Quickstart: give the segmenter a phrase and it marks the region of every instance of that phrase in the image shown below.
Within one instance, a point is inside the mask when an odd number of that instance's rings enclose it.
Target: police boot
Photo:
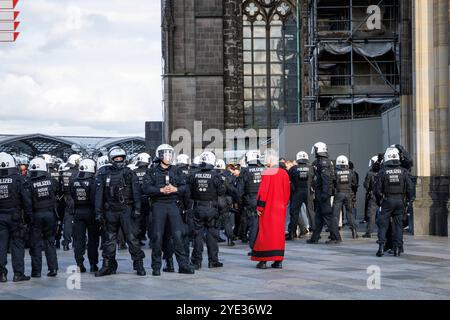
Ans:
[[[143,261],[144,260],[137,260],[136,263],[136,271],[137,275],[141,276],[145,276],[146,274],[146,272],[144,268]]]
[[[47,274],[48,277],[56,277],[57,275],[57,270],[49,270],[49,272]]]
[[[270,267],[278,269],[282,269],[282,262],[280,261],[276,261],[270,265],[272,266]]]
[[[352,238],[355,239],[359,238],[359,236],[356,230],[355,229],[351,229],[352,234]]]
[[[362,237],[365,238],[371,238],[371,234],[366,232]]]
[[[97,264],[91,264],[90,267],[90,271],[91,273],[96,272],[99,270]]]
[[[63,244],[63,251],[69,251],[70,249],[68,242],[67,244]]]
[[[163,269],[163,272],[175,272],[173,261],[173,258],[170,258],[166,259],[166,265]]]
[[[56,249],[60,249],[60,240],[56,240],[55,243],[55,247]]]
[[[261,269],[267,269],[266,261],[260,261],[256,266],[256,268]]]
[[[85,268],[83,263],[81,262],[82,263],[78,263],[77,265],[80,271],[80,273],[84,273],[86,272],[86,268]]]
[[[113,260],[104,259],[103,262],[101,269],[95,273],[95,277],[100,277],[109,275],[114,274],[116,273],[116,269],[115,271]]]
[[[41,278],[41,272],[36,271],[32,271],[31,276],[33,278]]]
[[[29,281],[30,279],[30,277],[28,276],[26,276],[22,273],[15,273],[13,278],[13,282]]]
[[[394,256],[399,257],[401,253],[401,252],[400,248],[397,247],[393,249],[394,255]]]
[[[235,244],[232,238],[228,238],[228,240],[227,245],[230,246],[235,246]]]
[[[0,282],[3,283],[7,282],[7,275],[4,273],[0,273]]]
[[[383,244],[379,244],[379,248],[376,254],[377,257],[382,257],[384,254],[384,246]]]
[[[289,232],[285,237],[285,240],[290,241],[294,240],[294,234],[293,232]]]
[[[223,267],[223,263],[222,263],[218,261],[214,262],[212,261],[208,263],[208,268],[216,268]]]
[[[187,266],[180,267],[179,269],[179,273],[184,274],[194,274],[195,272],[193,268],[191,266],[187,265]]]

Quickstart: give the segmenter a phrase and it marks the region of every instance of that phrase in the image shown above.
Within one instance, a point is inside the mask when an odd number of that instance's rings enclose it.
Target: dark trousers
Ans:
[[[378,206],[374,197],[372,195],[367,201],[367,212],[366,210],[367,215],[366,219],[367,223],[367,233],[373,233],[374,231],[375,224],[376,218],[376,214],[378,207]]]
[[[259,225],[258,216],[255,207],[247,207],[243,209],[246,214],[247,218],[248,235],[249,245],[250,249],[253,249],[257,237]]]
[[[333,216],[335,220],[335,224],[338,225],[339,223],[339,217],[343,208],[345,211],[347,222],[350,226],[350,228],[356,231],[357,227],[353,212],[352,193],[346,193],[340,192],[335,195],[333,203]]]
[[[122,211],[107,211],[105,216],[106,224],[105,238],[102,255],[104,259],[111,260],[115,260],[117,240],[117,234],[120,228],[122,229],[124,234],[125,240],[128,245],[129,252],[133,261],[142,260],[144,259],[145,255],[140,246],[137,236],[137,221],[131,217],[132,207],[126,205]]]
[[[33,213],[34,217],[34,222],[32,226],[31,237],[31,246],[30,251],[32,266],[32,272],[40,274],[42,270],[42,251],[44,251],[46,256],[47,264],[49,270],[58,270],[58,264],[55,243],[56,217],[53,208],[39,210]]]
[[[306,188],[305,190],[300,190],[294,193],[291,197],[289,215],[290,213],[290,221],[288,227],[289,232],[295,233],[299,224],[302,231],[306,229],[307,222],[303,220],[300,214],[302,205],[305,204],[307,210],[307,214],[309,221],[311,229],[314,230],[315,228],[315,215],[312,200],[311,202],[309,196],[309,192]]]
[[[331,235],[331,238],[340,241],[342,240],[341,236],[338,229],[338,226],[333,216],[330,197],[320,200],[316,198],[315,204],[316,208],[316,212],[315,221],[316,227],[311,237],[311,241],[318,241],[324,225],[325,224],[327,225]]]
[[[142,198],[142,202],[141,215],[139,227],[139,240],[143,240],[146,238],[146,234],[148,234],[150,218],[149,216],[150,212],[149,198]]]
[[[77,263],[83,263],[84,259],[84,255],[86,250],[86,232],[88,241],[87,245],[88,253],[88,258],[90,265],[98,264],[98,260],[99,234],[99,229],[98,225],[95,221],[94,211],[89,208],[76,208],[74,216],[73,235],[74,241],[74,253],[75,259]]]
[[[233,239],[234,237],[234,233],[233,233],[235,217],[234,213],[231,209],[224,214],[224,228],[225,234],[228,239]]]
[[[7,261],[7,257],[8,247],[10,244],[11,250],[11,255],[13,271],[15,273],[24,273],[24,230],[19,222],[13,221],[11,214],[0,214],[0,273],[7,274],[7,268],[6,270]]]
[[[191,260],[195,263],[201,264],[204,243],[203,242],[203,237],[205,236],[209,262],[219,262],[218,253],[219,249],[218,247],[219,231],[216,225],[216,220],[218,217],[218,212],[217,208],[208,206],[196,205],[194,208],[194,247]]]
[[[179,208],[176,202],[155,202],[152,207],[152,213],[153,219],[152,223],[153,227],[152,234],[152,269],[156,270],[160,270],[162,262],[161,260],[163,245],[163,240],[165,231],[170,232],[170,236],[166,233],[166,241],[170,241],[170,237],[172,238],[173,248],[179,267],[187,267],[189,263],[186,253],[183,241],[183,234],[185,234],[185,230]],[[169,257],[170,252],[164,256]],[[170,246],[165,250],[170,251]]]
[[[388,197],[383,200],[381,207],[381,212],[377,219],[378,233],[378,244],[385,244],[387,240],[386,236],[389,228],[390,222],[392,218],[392,248],[401,248],[403,244],[403,220],[404,202],[401,197]]]
[[[63,221],[63,245],[67,245],[71,243],[72,242],[73,226],[73,214],[74,206],[73,201],[71,197],[66,195],[65,198],[65,211]]]

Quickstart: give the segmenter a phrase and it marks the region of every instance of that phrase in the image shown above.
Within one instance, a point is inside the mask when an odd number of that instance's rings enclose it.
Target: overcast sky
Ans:
[[[144,121],[162,119],[161,96],[161,57],[160,0],[35,0],[18,2],[17,10],[21,11],[18,19],[21,23],[18,30],[21,34],[15,44],[0,43],[0,134],[40,133],[53,135],[144,136]]]

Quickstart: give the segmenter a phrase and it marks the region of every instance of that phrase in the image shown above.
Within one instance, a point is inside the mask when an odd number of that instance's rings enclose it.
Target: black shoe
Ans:
[[[352,234],[352,238],[355,239],[359,238],[359,236],[356,230],[352,229],[351,230]]]
[[[28,276],[23,275],[25,274],[20,273],[16,273],[15,275],[14,273],[13,282],[29,281],[31,278]]]
[[[376,254],[377,257],[382,257],[384,254],[384,246],[383,244],[379,244],[379,248]]]
[[[139,276],[145,276],[146,274],[146,272],[143,264],[143,260],[137,260],[136,263],[136,274]]]
[[[0,276],[0,283],[4,283],[7,282],[7,277],[5,273],[1,273]]]
[[[249,256],[252,256],[252,251],[250,251],[246,254]]]
[[[330,241],[326,241],[325,244],[339,244],[343,242],[340,240],[328,240]]]
[[[90,269],[90,271],[91,273],[96,272],[99,270],[97,265],[95,264],[91,264]]]
[[[256,268],[261,269],[267,269],[267,265],[265,261],[260,261],[256,266]]]
[[[119,245],[119,250],[127,250],[128,249],[126,244],[123,244]]]
[[[370,233],[366,233],[361,237],[366,238],[371,238],[372,237]]]
[[[278,269],[282,269],[282,262],[280,261],[276,261],[270,265],[272,266],[270,267]]]
[[[399,248],[394,248],[393,251],[394,251],[394,255],[395,257],[399,257],[401,253]]]
[[[208,264],[208,268],[216,268],[223,267],[223,263],[216,261],[218,262],[209,262]]]
[[[195,272],[193,268],[189,266],[184,266],[186,267],[180,267],[179,269],[179,273],[184,274],[194,274]]]
[[[201,269],[201,263],[196,262],[192,261],[191,262],[191,263],[195,270],[197,270]]]
[[[57,270],[50,270],[47,274],[48,277],[56,277],[57,275]]]
[[[226,242],[226,240],[220,237],[219,238],[217,242],[220,243]]]
[[[152,275],[155,276],[160,276],[161,274],[160,270],[155,269],[152,271]]]
[[[294,233],[290,232],[289,233],[285,235],[285,239],[286,241],[290,241],[294,240]]]
[[[171,273],[175,272],[173,261],[173,259],[167,259],[166,261],[166,265],[163,269],[163,272],[171,272]]]
[[[84,273],[86,272],[86,268],[85,268],[83,263],[81,263],[77,264],[77,265],[80,271],[80,273]]]
[[[229,246],[235,246],[235,245],[234,241],[230,238],[229,237],[227,244]]]
[[[63,251],[69,251],[70,249],[68,244],[64,244],[66,245],[63,245]]]
[[[115,260],[113,261],[105,259],[103,261],[102,267],[95,273],[95,277],[99,277],[111,275],[116,273],[117,267],[117,263]]]
[[[32,271],[31,276],[33,278],[41,278],[41,274],[40,272]]]
[[[308,244],[318,244],[319,242],[315,240],[309,239],[305,242]]]
[[[248,241],[248,238],[243,238],[241,239],[242,243],[248,243],[249,239]]]
[[[60,246],[60,242],[61,241],[57,240],[55,242],[55,247],[56,249],[60,249],[61,245]]]

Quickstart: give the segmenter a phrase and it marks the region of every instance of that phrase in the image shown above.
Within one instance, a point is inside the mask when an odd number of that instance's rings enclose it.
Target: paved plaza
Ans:
[[[66,284],[69,275],[64,272],[74,263],[73,252],[58,251],[60,270],[57,278],[47,278],[44,273],[42,278],[22,283],[13,283],[11,268],[9,264],[8,283],[0,284],[0,299],[171,299],[214,299],[227,300],[240,299],[249,300],[272,299],[443,299],[450,299],[450,240],[446,238],[405,236],[405,253],[400,258],[387,254],[382,259],[375,256],[377,248],[374,238],[352,240],[348,232],[344,232],[344,243],[340,245],[307,245],[304,239],[287,242],[286,259],[282,270],[269,269],[265,270],[257,270],[254,263],[247,258],[248,247],[238,241],[235,247],[220,246],[220,257],[225,266],[221,269],[207,269],[207,263],[203,262],[203,268],[192,275],[183,275],[176,273],[162,273],[161,277],[151,277],[150,262],[150,249],[145,250],[146,255],[145,264],[148,276],[140,278],[134,274],[127,250],[118,252],[119,267],[117,275],[97,279],[90,273],[81,274],[81,290],[68,290]],[[378,266],[381,271],[381,288],[369,290],[367,284],[369,266]],[[30,260],[27,252],[27,274],[30,274]],[[326,234],[322,234],[322,239],[326,238]]]

